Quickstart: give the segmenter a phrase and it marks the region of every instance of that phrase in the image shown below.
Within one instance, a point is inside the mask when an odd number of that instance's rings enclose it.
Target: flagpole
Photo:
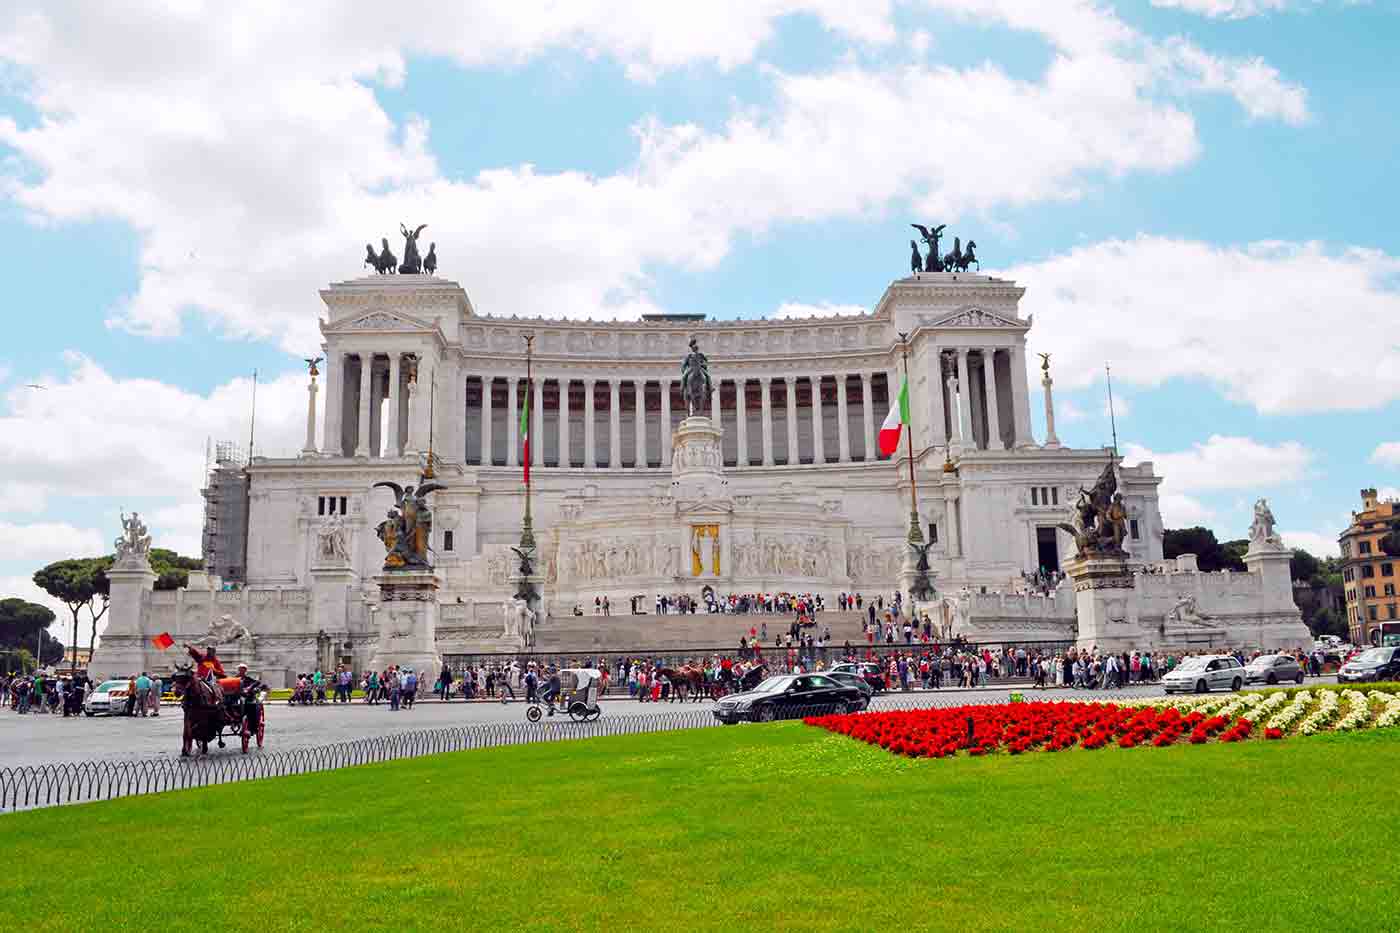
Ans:
[[[910,529],[908,535],[908,543],[922,545],[924,541],[920,526],[917,499],[917,489],[912,442],[912,404],[910,408],[909,421],[905,426],[911,496]],[[904,386],[901,391],[906,391],[909,383],[908,344],[908,333],[900,333],[904,373]]]
[[[531,490],[529,459],[533,454],[530,433],[531,411],[530,407],[533,383],[532,374],[532,354],[534,334],[526,334],[523,338],[526,344],[527,364],[527,381],[525,397],[525,436],[526,440],[524,470],[525,496],[525,507],[521,538],[521,550],[533,550],[536,546],[532,525]]]

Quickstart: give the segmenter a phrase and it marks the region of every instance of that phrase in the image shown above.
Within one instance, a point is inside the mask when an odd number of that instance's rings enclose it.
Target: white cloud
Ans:
[[[1152,461],[1155,473],[1164,478],[1159,490],[1159,506],[1167,527],[1209,526],[1221,517],[1200,498],[1200,494],[1239,489],[1253,496],[1266,490],[1299,482],[1305,477],[1314,458],[1313,452],[1299,443],[1290,441],[1274,445],[1264,444],[1247,437],[1212,435],[1203,443],[1194,444],[1189,450],[1173,452],[1153,451],[1131,441],[1124,445],[1124,461],[1130,463]]]
[[[1213,56],[1191,43],[1179,38],[1173,38],[1162,45],[1161,50],[1173,68],[1179,71],[1178,77],[1189,89],[1226,93],[1234,97],[1252,119],[1277,119],[1292,125],[1300,125],[1308,120],[1307,94],[1305,88],[1284,80],[1278,70],[1260,58],[1246,59],[1225,59]]]
[[[58,557],[85,551],[102,554],[120,529],[108,509],[137,501],[156,504],[154,513],[145,516],[158,546],[175,546],[187,554],[198,554],[202,503],[199,493],[207,439],[246,438],[251,380],[237,379],[202,395],[149,379],[115,379],[90,358],[69,353],[67,374],[49,379],[49,392],[31,394],[14,389],[5,396],[7,410],[0,414],[0,476],[24,486],[34,511],[42,510],[50,498],[60,496],[93,502],[96,524],[108,520],[112,527],[101,533],[73,528],[65,541],[64,525],[32,525],[46,530],[39,540],[64,541]],[[258,385],[258,454],[289,456],[305,442],[305,373],[292,372]],[[0,557],[29,557],[19,552],[3,552]],[[35,555],[35,568],[44,561]]]
[[[1152,6],[1162,8],[1173,8],[1215,19],[1243,19],[1285,9],[1290,5],[1290,0],[1149,0]]]
[[[1074,423],[1082,421],[1088,417],[1088,413],[1073,402],[1067,400],[1062,402],[1056,401],[1055,406],[1055,413],[1057,420],[1066,423]]]
[[[35,568],[55,560],[71,557],[100,556],[108,551],[102,535],[93,528],[79,528],[67,523],[43,522],[23,525],[0,521],[0,560],[23,560],[34,564]]]
[[[1280,534],[1288,547],[1302,549],[1317,557],[1337,557],[1339,553],[1337,534],[1331,534],[1307,531],[1294,531],[1280,530]]]
[[[1218,247],[1199,242],[1143,236],[1133,240],[1101,242],[1004,271],[1029,286],[1020,308],[1036,317],[1031,337],[1035,350],[1055,352],[1056,382],[1073,391],[1098,380],[1104,359],[1113,361],[1114,382],[1154,387],[1171,378],[1201,379],[1219,386],[1229,398],[1270,414],[1376,409],[1400,397],[1400,344],[1380,342],[1363,361],[1355,358],[1353,333],[1389,333],[1400,314],[1400,259],[1369,249],[1330,250],[1317,243],[1260,242],[1243,246]],[[1336,314],[1346,308],[1347,326],[1338,328]]]
[[[785,302],[770,316],[775,319],[792,319],[860,315],[868,312],[864,306],[849,304],[837,304],[826,302],[811,304],[796,302]]]
[[[1391,467],[1400,468],[1400,441],[1383,442],[1376,447],[1369,458],[1371,463]]]
[[[274,16],[237,4],[185,10],[33,2],[0,38],[0,60],[14,67],[40,119],[26,126],[0,118],[0,143],[14,150],[4,190],[40,224],[115,217],[138,232],[140,284],[111,319],[138,332],[173,335],[192,311],[232,334],[277,339],[288,349],[311,352],[320,342],[308,304],[312,287],[360,272],[360,243],[390,233],[401,218],[430,223],[426,237],[441,244],[442,272],[466,283],[484,313],[617,318],[652,309],[649,268],[660,265],[705,269],[724,259],[736,234],[763,232],[775,224],[867,215],[909,198],[919,212],[943,215],[1078,196],[1101,175],[1169,171],[1192,161],[1199,149],[1193,118],[1162,91],[1220,91],[1256,101],[1246,108],[1263,116],[1292,113],[1267,104],[1271,75],[1196,51],[1186,56],[1133,31],[1107,9],[1074,0],[1035,4],[998,0],[927,0],[916,8],[1038,33],[1056,50],[1040,78],[1020,81],[989,62],[971,68],[845,65],[830,73],[792,74],[766,68],[774,103],[766,113],[740,109],[720,131],[643,119],[637,126],[637,163],[611,176],[537,172],[528,164],[485,171],[468,180],[446,180],[429,148],[429,126],[413,117],[397,125],[377,102],[371,83],[400,84],[408,56],[444,56],[469,67],[514,64],[558,47],[613,58],[639,77],[703,62],[725,70],[753,61],[781,17],[804,13],[849,42],[895,42],[891,2],[849,4],[831,0],[727,0],[721,6],[577,1],[538,6],[483,1],[469,4],[400,4],[392,17],[357,15],[329,2],[283,5]],[[549,231],[549,275],[541,275],[540,229]],[[948,145],[892,144],[890,140],[946,140]]]
[[[66,643],[71,643],[72,637],[71,613],[63,603],[55,599],[34,584],[31,576],[0,576],[0,599],[15,597],[47,607],[55,613],[56,619],[49,629],[51,635],[62,640]],[[91,624],[86,610],[80,610],[79,623],[79,637],[81,642],[85,628]]]
[[[1288,441],[1275,445],[1260,443],[1252,438],[1212,435],[1203,443],[1195,443],[1189,450],[1174,452],[1155,452],[1135,443],[1124,445],[1124,460],[1133,462],[1152,461],[1157,474],[1166,478],[1164,484],[1170,483],[1174,492],[1190,493],[1226,490],[1261,490],[1296,483],[1304,478],[1314,458],[1313,452],[1298,442]]]

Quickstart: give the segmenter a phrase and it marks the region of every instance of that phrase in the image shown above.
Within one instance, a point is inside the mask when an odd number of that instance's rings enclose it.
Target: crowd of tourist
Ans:
[[[85,675],[80,672],[75,676],[52,676],[39,672],[32,674],[0,674],[0,708],[8,708],[17,713],[54,714],[61,713],[66,717],[81,713],[84,702],[94,687]]]

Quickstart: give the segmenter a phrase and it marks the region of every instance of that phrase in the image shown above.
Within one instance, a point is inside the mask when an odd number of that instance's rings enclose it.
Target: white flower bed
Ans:
[[[1388,694],[1377,692],[1371,696],[1383,698],[1384,706],[1374,725],[1379,728],[1400,726],[1400,697]]]
[[[1338,721],[1335,727],[1336,731],[1348,731],[1363,727],[1369,720],[1371,716],[1370,701],[1366,695],[1354,690],[1344,690],[1341,697],[1346,701],[1348,708],[1348,713]]]
[[[1301,718],[1312,701],[1312,696],[1309,691],[1303,690],[1295,694],[1291,703],[1271,718],[1266,724],[1266,728],[1280,729],[1285,731]]]
[[[1332,691],[1325,691],[1320,694],[1317,709],[1303,720],[1299,727],[1300,735],[1312,735],[1325,728],[1338,718],[1340,703],[1337,693]]]
[[[1280,692],[1264,696],[1257,694],[1253,696],[1262,696],[1262,700],[1241,716],[1256,724],[1266,720],[1290,702],[1287,693]]]

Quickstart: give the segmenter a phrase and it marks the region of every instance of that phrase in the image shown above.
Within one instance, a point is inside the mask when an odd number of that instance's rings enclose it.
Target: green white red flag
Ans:
[[[888,456],[893,455],[898,448],[903,430],[910,423],[910,414],[907,377],[903,382],[898,396],[886,417],[878,435],[878,446],[882,455]]]

